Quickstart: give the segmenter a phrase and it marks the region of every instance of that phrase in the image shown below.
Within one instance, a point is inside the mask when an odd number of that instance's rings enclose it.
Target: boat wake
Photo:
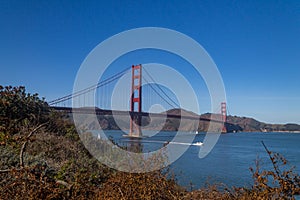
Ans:
[[[202,146],[204,144],[201,142],[189,143],[177,142],[167,141],[151,140],[143,140],[138,142],[147,143],[161,143],[165,145],[169,144],[184,145],[198,146]]]
[[[171,144],[185,145],[199,146],[202,146],[204,144],[201,142],[191,143],[187,143],[173,142],[168,142]]]

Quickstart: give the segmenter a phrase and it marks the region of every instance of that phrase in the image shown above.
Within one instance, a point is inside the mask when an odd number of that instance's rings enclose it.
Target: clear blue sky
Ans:
[[[170,28],[181,32],[193,38],[203,46],[211,56],[217,65],[222,75],[226,88],[229,111],[231,115],[249,116],[265,122],[280,123],[293,122],[300,123],[300,1],[173,1],[65,1],[34,1],[30,0],[26,1],[5,0],[0,2],[0,57],[1,77],[0,85],[25,85],[29,92],[36,92],[50,100],[68,94],[72,91],[74,79],[81,63],[90,51],[102,41],[115,34],[129,29],[149,26]]]

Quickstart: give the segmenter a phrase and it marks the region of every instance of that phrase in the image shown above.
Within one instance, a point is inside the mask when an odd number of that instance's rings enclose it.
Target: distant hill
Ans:
[[[289,123],[287,124],[270,124],[262,122],[259,121],[252,118],[235,116],[227,116],[227,122],[225,125],[227,129],[228,132],[300,132],[300,125],[296,124]],[[173,114],[187,116],[198,116],[201,118],[211,119],[212,114],[211,113],[207,113],[200,115],[200,116],[190,111],[188,111],[181,109],[172,109],[167,111],[168,114]],[[203,131],[207,131],[209,124],[209,122],[205,121],[199,121],[198,131],[200,132]]]
[[[191,111],[189,111],[182,109],[171,109],[165,112],[168,114],[175,115],[191,116],[195,117],[199,116],[199,115]]]
[[[247,117],[231,116],[227,116],[227,122],[225,125],[228,132],[300,132],[300,125],[291,123],[285,124],[270,124],[258,121],[252,118]],[[195,131],[202,132],[207,132],[209,125],[210,121],[200,120],[185,119],[171,118],[161,118],[142,116],[142,125],[144,129],[153,130],[176,131],[186,131],[191,132]],[[114,130],[121,129],[129,130],[129,120],[128,116],[112,116],[108,111],[106,115],[97,116],[103,130],[104,129]],[[197,118],[208,119],[216,118],[216,116],[221,117],[217,114],[206,113],[199,115],[190,111],[182,109],[171,109],[160,114],[164,114],[182,116]],[[91,129],[96,128],[96,124],[90,124],[86,125]],[[83,116],[86,120],[87,124],[89,117]]]
[[[296,124],[290,124],[292,123],[284,124],[270,124],[261,122],[256,120],[252,118],[244,117],[232,116],[228,116],[227,118],[227,122],[233,124],[239,125],[242,129],[242,131],[247,132],[299,132],[300,130],[300,125]]]

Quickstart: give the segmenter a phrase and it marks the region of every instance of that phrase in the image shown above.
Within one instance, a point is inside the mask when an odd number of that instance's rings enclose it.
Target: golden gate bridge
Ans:
[[[130,115],[129,127],[129,131],[128,135],[131,137],[141,137],[142,133],[141,129],[142,125],[142,117],[148,117],[182,119],[198,121],[204,121],[218,123],[223,123],[221,132],[227,132],[227,126],[231,124],[226,122],[227,116],[226,102],[221,102],[220,107],[220,112],[212,114],[211,117],[202,117],[199,115],[185,115],[181,113],[177,114],[168,113],[168,112],[155,113],[143,112],[143,110],[148,110],[152,105],[157,104],[162,105],[166,110],[175,109],[181,109],[176,97],[169,91],[161,85],[156,83],[152,75],[148,72],[146,68],[142,68],[142,65],[133,65],[103,80],[101,80],[96,84],[84,89],[74,92],[73,93],[56,99],[49,102],[49,104],[53,109],[69,113],[74,113],[89,114],[94,113],[99,116],[108,115]],[[124,94],[118,94],[118,102],[123,103],[123,108],[129,103],[129,109],[127,106],[127,110],[113,110],[111,107],[111,100],[112,92],[117,82],[122,77],[131,72],[131,81],[127,81],[129,82],[127,91],[120,91]],[[72,102],[76,102],[76,107],[72,106]],[[95,105],[91,105],[91,102],[95,102]],[[214,115],[220,116],[215,119]],[[89,98],[94,98],[94,101],[93,101]]]

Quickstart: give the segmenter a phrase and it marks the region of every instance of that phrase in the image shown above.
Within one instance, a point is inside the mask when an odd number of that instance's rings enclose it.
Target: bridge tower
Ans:
[[[227,115],[227,111],[226,102],[222,102],[221,105],[221,115],[223,124],[222,133],[226,133],[227,131],[226,127]]]
[[[141,88],[142,80],[142,66],[141,64],[139,65],[132,65],[132,80],[131,99],[131,108],[130,110],[132,114],[130,120],[130,125],[129,136],[132,137],[140,137],[142,136],[141,127],[141,117],[143,116],[139,115],[142,111],[142,86]],[[134,112],[138,112],[138,115],[132,113]]]

